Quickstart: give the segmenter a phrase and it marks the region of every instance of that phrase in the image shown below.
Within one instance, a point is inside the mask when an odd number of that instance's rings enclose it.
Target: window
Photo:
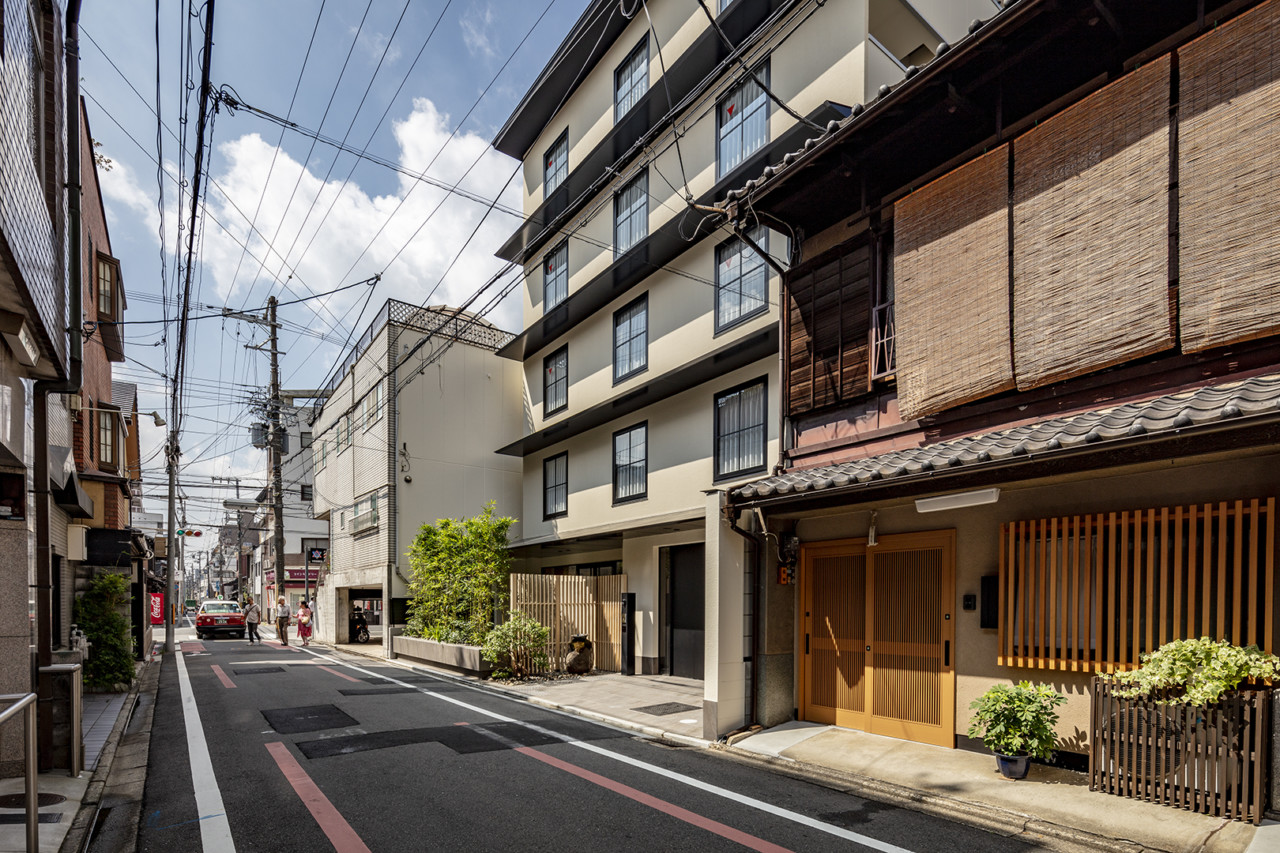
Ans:
[[[622,119],[647,91],[649,58],[647,35],[615,72],[615,123]]]
[[[877,234],[873,242],[875,262],[874,270],[872,318],[871,379],[881,379],[893,375],[896,370],[896,341],[894,308],[895,296],[893,269],[892,229],[886,229]]]
[[[300,441],[302,449],[313,447],[313,433],[304,431],[300,433]]]
[[[544,418],[567,407],[568,372],[567,345],[562,347],[544,359]]]
[[[740,238],[734,237],[717,247],[716,254],[716,332],[721,331],[765,310],[768,299],[768,270],[764,260]],[[746,235],[767,252],[767,230],[758,225]]]
[[[563,516],[567,514],[567,496],[568,492],[567,477],[567,452],[544,459],[544,520]]]
[[[116,295],[118,290],[119,270],[118,263],[114,260],[102,255],[97,255],[97,313],[103,317],[116,317]]]
[[[116,419],[113,412],[101,411],[98,418],[99,448],[100,466],[113,468],[117,465],[116,454]]]
[[[567,128],[547,152],[544,158],[545,167],[544,172],[544,200],[561,185],[567,176],[568,145],[567,144]]]
[[[94,401],[89,397],[87,408],[87,429],[85,433],[85,442],[87,446],[88,456],[89,461],[92,462],[95,458],[94,445],[95,447],[94,434],[95,432]]]
[[[718,480],[765,470],[766,432],[765,428],[766,410],[766,379],[760,379],[717,395],[715,401],[715,475]]]
[[[300,485],[300,498],[304,501],[309,501],[313,500],[313,487],[310,485]]]
[[[357,533],[377,527],[379,522],[378,505],[378,496],[376,492],[356,500],[351,527],[352,533]]]
[[[568,262],[568,245],[567,240],[545,256],[543,263],[544,287],[544,313],[557,306],[567,298]]]
[[[647,293],[614,314],[614,383],[627,378],[647,368]]]
[[[646,236],[648,232],[648,213],[647,172],[641,172],[615,195],[614,203],[615,213],[615,235],[614,258],[620,256]]]
[[[748,76],[730,91],[718,104],[717,110],[719,131],[718,177],[723,176],[743,162],[746,157],[761,147],[768,140],[768,99],[761,85],[752,77]],[[755,76],[767,84],[767,65],[756,69]]]
[[[613,500],[617,503],[642,499],[647,496],[647,423],[643,423],[613,434]]]
[[[327,445],[328,441],[323,438],[313,445],[313,460],[314,470],[318,472],[324,469],[326,462]]]

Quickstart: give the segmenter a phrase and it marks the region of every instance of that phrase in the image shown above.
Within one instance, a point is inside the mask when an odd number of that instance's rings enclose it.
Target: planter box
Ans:
[[[1263,819],[1269,788],[1268,750],[1271,738],[1271,695],[1269,689],[1243,690],[1225,696],[1216,704],[1202,708],[1186,704],[1159,703],[1151,699],[1115,696],[1116,685],[1094,678],[1091,690],[1090,789],[1236,820],[1248,820],[1257,825]]]
[[[473,675],[486,676],[495,668],[493,664],[481,658],[479,646],[446,643],[406,636],[392,636],[392,651],[397,656]]]

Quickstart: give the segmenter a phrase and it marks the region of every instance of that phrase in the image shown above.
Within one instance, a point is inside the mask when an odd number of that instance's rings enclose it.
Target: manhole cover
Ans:
[[[25,808],[26,804],[25,794],[19,793],[17,794],[0,795],[0,808],[21,809]],[[49,793],[38,793],[38,808],[60,804],[66,800],[65,796]]]
[[[698,710],[696,706],[675,702],[659,704],[634,708],[632,710],[654,716],[662,716]]]

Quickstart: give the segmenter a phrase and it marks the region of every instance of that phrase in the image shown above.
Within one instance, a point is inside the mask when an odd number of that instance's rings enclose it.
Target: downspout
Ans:
[[[731,505],[725,505],[725,519],[730,529],[742,536],[752,545],[750,558],[755,562],[755,577],[756,581],[754,625],[752,630],[751,653],[752,664],[751,673],[751,703],[748,727],[759,724],[758,702],[759,704],[760,634],[764,625],[765,598],[764,557],[766,551],[767,535],[746,530],[737,524],[736,515]]]
[[[398,527],[397,484],[398,468],[397,461],[399,408],[398,403],[398,356],[400,326],[394,328],[388,315],[388,336],[387,357],[389,361],[389,389],[387,469],[388,483],[387,515],[388,549],[384,586],[382,622],[384,641],[384,656],[388,659],[394,659],[392,631],[392,616],[393,586],[398,569]]]
[[[68,0],[64,35],[66,104],[67,216],[68,260],[67,268],[69,362],[67,380],[37,380],[33,387],[34,496],[36,529],[36,590],[37,666],[42,669],[52,664],[52,550],[50,541],[48,399],[49,393],[74,393],[81,389],[83,369],[81,235],[81,180],[80,161],[78,24],[81,0]],[[38,679],[39,766],[42,771],[52,767],[53,730],[51,678],[40,672]]]

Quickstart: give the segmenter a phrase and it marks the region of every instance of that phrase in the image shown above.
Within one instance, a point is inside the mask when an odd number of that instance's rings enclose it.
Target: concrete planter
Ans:
[[[406,636],[393,636],[392,641],[393,652],[396,656],[473,675],[486,676],[495,668],[493,664],[481,658],[479,646],[446,643]]]

